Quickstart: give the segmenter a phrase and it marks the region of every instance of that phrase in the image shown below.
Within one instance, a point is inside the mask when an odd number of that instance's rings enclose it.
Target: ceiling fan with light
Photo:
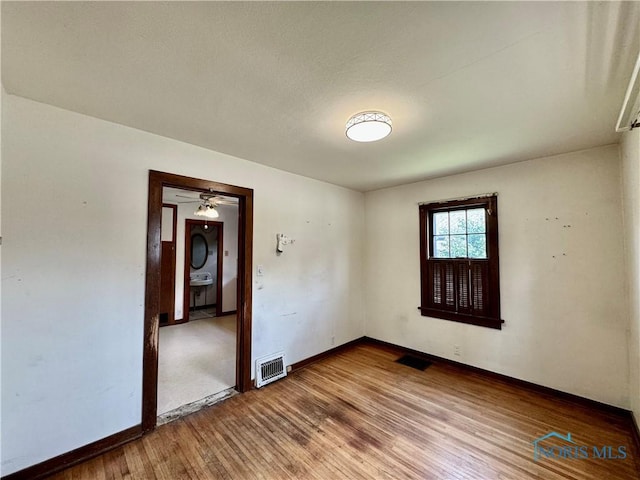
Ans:
[[[237,205],[237,200],[235,199],[220,196],[214,193],[201,193],[198,200],[193,197],[184,195],[175,195],[178,197],[190,199],[189,201],[183,201],[177,203],[201,203],[193,214],[197,216],[201,216],[212,219],[220,217],[217,208],[220,205]]]

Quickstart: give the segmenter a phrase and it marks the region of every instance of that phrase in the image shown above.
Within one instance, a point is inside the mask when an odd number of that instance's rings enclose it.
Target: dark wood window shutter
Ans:
[[[431,274],[430,274],[433,284],[432,293],[432,305],[438,307],[442,305],[442,290],[443,276],[442,267],[440,263],[431,263],[430,266]]]
[[[458,312],[470,313],[471,309],[469,290],[470,292],[469,271],[469,266],[467,262],[456,262],[457,291],[458,307]]]
[[[486,299],[489,288],[488,262],[470,262],[470,276],[472,296],[472,305],[473,313],[477,315],[486,315],[486,307],[487,303]]]
[[[445,302],[447,307],[454,308],[455,306],[455,279],[454,274],[455,270],[452,262],[447,262],[443,264],[444,270],[444,280]]]

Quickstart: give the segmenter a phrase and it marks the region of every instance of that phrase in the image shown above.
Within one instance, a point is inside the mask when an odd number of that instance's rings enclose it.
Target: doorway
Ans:
[[[197,282],[197,286],[189,289],[185,288],[184,293],[183,322],[189,321],[192,312],[204,309],[215,309],[215,316],[220,317],[222,313],[223,250],[224,226],[222,222],[202,220],[185,219],[185,247],[184,286]]]
[[[205,193],[213,193],[238,198],[238,276],[237,280],[236,383],[236,388],[240,393],[251,389],[251,307],[252,291],[251,286],[253,219],[253,190],[216,182],[150,170],[149,177],[147,256],[143,358],[143,386],[142,425],[143,431],[147,432],[155,428],[157,419],[158,347],[161,280],[161,245],[162,191],[163,187],[173,187]]]

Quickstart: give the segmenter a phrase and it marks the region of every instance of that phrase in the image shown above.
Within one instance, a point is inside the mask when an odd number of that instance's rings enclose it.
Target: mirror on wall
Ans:
[[[191,240],[191,267],[196,270],[200,269],[206,264],[208,253],[208,244],[206,239],[201,233],[197,233],[192,235]]]

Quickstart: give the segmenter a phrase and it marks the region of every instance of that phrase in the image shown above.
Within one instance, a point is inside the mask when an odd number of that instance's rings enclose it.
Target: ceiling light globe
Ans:
[[[209,218],[211,219],[219,217],[219,213],[214,206],[206,204],[201,204],[198,208],[194,213],[195,216],[199,216]]]
[[[387,115],[381,112],[371,111],[358,113],[350,118],[346,125],[346,134],[349,139],[359,142],[371,142],[379,140],[389,135],[392,130],[392,125],[391,118]]]
[[[209,207],[204,215],[204,216],[208,218],[217,218],[219,217],[219,213],[218,212],[214,207]]]

